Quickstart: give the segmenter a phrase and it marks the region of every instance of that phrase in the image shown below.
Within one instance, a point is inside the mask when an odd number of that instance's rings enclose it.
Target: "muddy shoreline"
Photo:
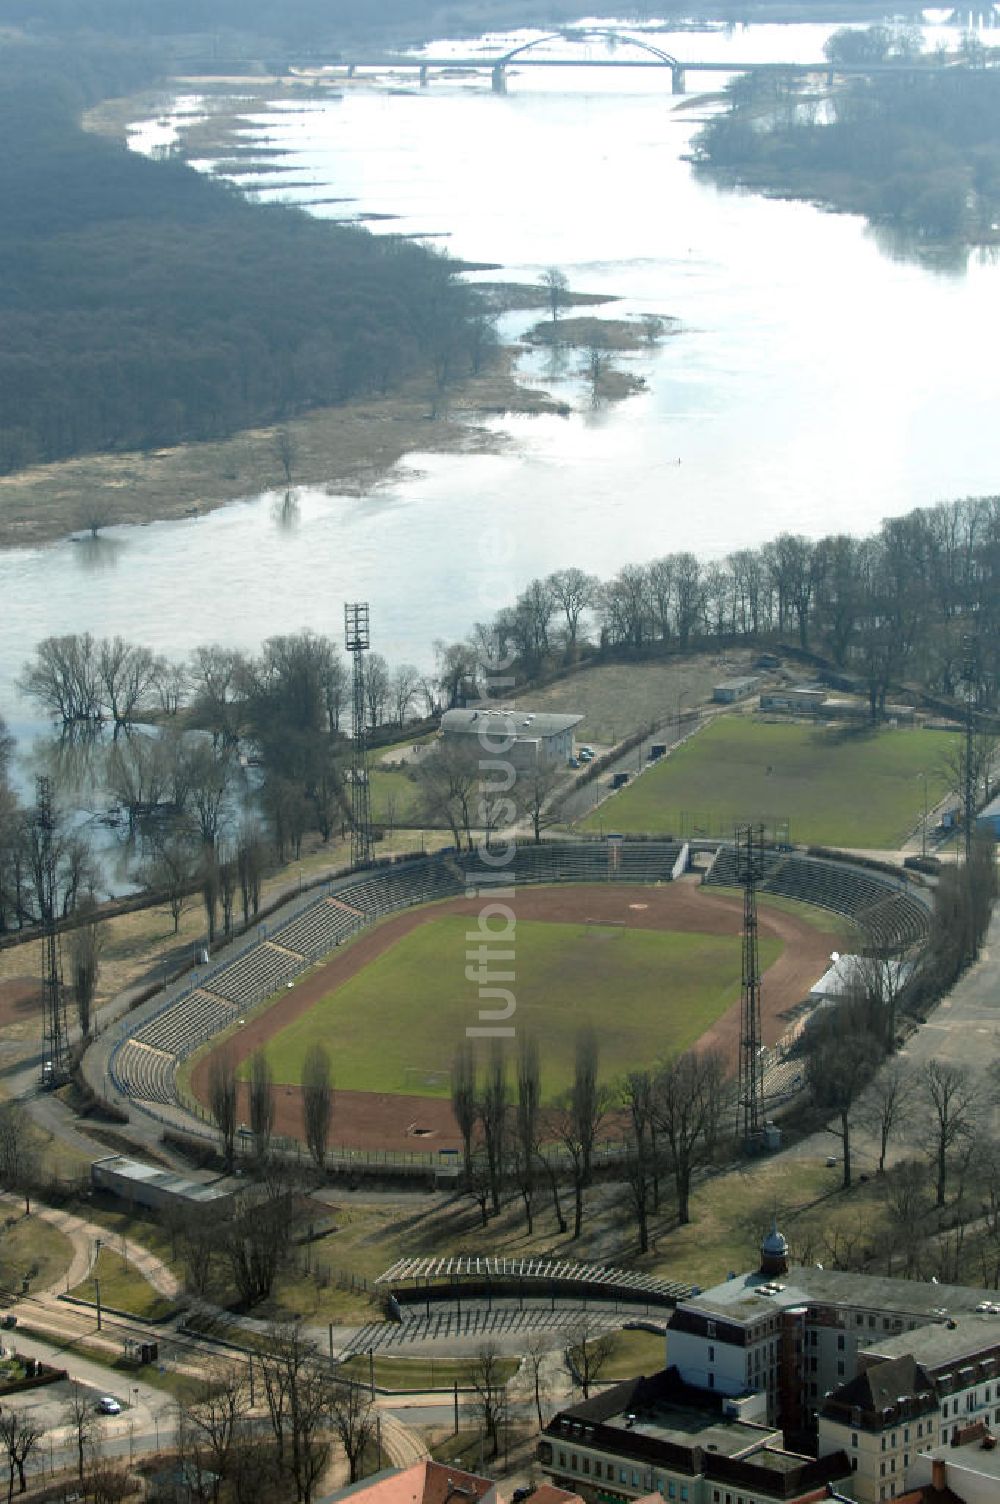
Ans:
[[[223,440],[148,451],[91,455],[34,467],[0,478],[0,548],[33,547],[109,526],[146,524],[201,515],[239,499],[288,490],[275,426],[243,431]],[[518,349],[503,347],[489,370],[441,393],[429,377],[385,398],[360,400],[338,407],[317,410],[280,425],[292,437],[291,487],[317,487],[333,494],[365,496],[410,453],[498,453],[508,441],[485,424],[487,419],[509,413],[568,415],[568,405],[516,381],[513,372]]]

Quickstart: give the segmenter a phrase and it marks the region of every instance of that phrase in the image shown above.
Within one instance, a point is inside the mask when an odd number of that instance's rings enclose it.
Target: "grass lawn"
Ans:
[[[36,1292],[55,1284],[66,1274],[72,1258],[72,1244],[60,1231],[37,1216],[25,1217],[22,1212],[11,1209],[0,1222],[0,1290],[20,1292],[22,1278],[29,1277],[32,1292]]]
[[[792,842],[876,848],[897,848],[923,817],[924,773],[930,806],[945,794],[950,783],[943,764],[957,743],[949,733],[918,730],[866,730],[768,724],[735,714],[719,717],[667,759],[652,768],[586,818],[582,828],[657,833],[726,835],[740,821],[762,822],[771,830],[787,825]]]
[[[133,1264],[124,1260],[119,1252],[103,1244],[91,1274],[69,1293],[78,1299],[96,1305],[95,1278],[100,1280],[101,1306],[153,1321],[166,1319],[177,1309],[176,1304],[161,1296]]]
[[[642,1374],[649,1375],[665,1367],[666,1340],[663,1335],[641,1330],[621,1330],[611,1334],[611,1349],[607,1360],[600,1370],[597,1382],[617,1381]],[[665,1311],[663,1315],[664,1321],[670,1313]]]
[[[418,1391],[432,1389],[452,1389],[456,1382],[460,1389],[470,1387],[477,1368],[476,1361],[442,1357],[438,1359],[378,1356],[374,1359],[374,1376],[377,1389]],[[356,1354],[340,1366],[336,1372],[367,1383],[370,1371],[367,1354]],[[507,1382],[517,1371],[519,1363],[515,1357],[498,1360],[497,1375],[499,1382]]]
[[[575,1033],[583,1025],[595,1027],[601,1042],[601,1075],[605,1080],[665,1053],[690,1046],[740,995],[741,945],[738,937],[607,928],[588,931],[581,925],[527,921],[517,924],[515,963],[518,1028],[535,1032],[540,1040],[544,1094],[549,1100],[571,1084]],[[337,1079],[357,1090],[448,1096],[451,1056],[467,1025],[477,1023],[477,986],[465,978],[468,918],[450,915],[413,930],[367,968],[276,1035],[267,1048],[276,1082],[298,1083],[305,1051],[317,1039],[336,1039]],[[781,943],[766,936],[761,941],[761,961],[765,968],[780,954]]]

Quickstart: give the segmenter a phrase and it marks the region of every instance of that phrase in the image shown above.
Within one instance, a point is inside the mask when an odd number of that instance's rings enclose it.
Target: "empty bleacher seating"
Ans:
[[[758,892],[785,897],[826,909],[862,926],[881,945],[897,950],[919,939],[926,932],[929,912],[923,901],[889,875],[846,863],[792,853],[766,851],[762,854]],[[738,886],[740,881],[740,856],[733,847],[721,847],[705,882],[713,886]]]

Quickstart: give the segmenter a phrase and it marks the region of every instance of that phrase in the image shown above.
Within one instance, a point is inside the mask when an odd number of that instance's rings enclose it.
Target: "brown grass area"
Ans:
[[[749,669],[752,654],[743,651],[731,653],[723,663],[718,654],[692,653],[658,662],[640,664],[612,663],[584,668],[542,688],[517,696],[516,708],[582,714],[585,720],[575,733],[578,745],[589,740],[603,746],[618,742],[652,720],[662,726],[675,716],[679,702],[682,711],[710,700],[713,685],[725,678]]]
[[[262,427],[216,442],[113,455],[94,455],[34,467],[0,478],[0,547],[31,546],[54,540],[86,527],[92,513],[105,525],[140,524],[204,513],[236,499],[285,488],[273,427]],[[440,394],[429,376],[384,399],[367,399],[317,411],[287,423],[296,450],[292,484],[323,487],[337,493],[365,495],[409,452],[494,452],[505,440],[476,422],[476,418],[506,412],[562,412],[567,409],[544,394],[518,385],[512,374],[516,351],[503,349],[488,371]]]
[[[656,887],[618,885],[605,887],[564,885],[520,890],[510,900],[520,921],[576,922],[625,920],[634,928],[739,935],[742,922],[742,904],[738,899],[716,896],[687,881]],[[337,951],[286,994],[200,1058],[191,1073],[191,1087],[198,1100],[207,1104],[210,1062],[217,1050],[233,1051],[237,1063],[362,970],[413,929],[449,914],[476,914],[480,903],[459,898],[395,914]],[[365,1149],[420,1150],[458,1147],[461,1143],[448,1101],[420,1096],[340,1090],[335,1092],[333,1141]],[[781,1036],[812,984],[825,968],[834,938],[793,915],[760,907],[759,929],[784,941],[785,950],[765,976],[762,1001],[764,1041],[771,1045]],[[739,1033],[738,1002],[703,1037],[700,1045],[718,1049],[735,1062]],[[279,1088],[276,1105],[276,1131],[302,1137],[301,1093],[291,1085]],[[240,1109],[246,1122],[249,1108],[244,1086]]]
[[[193,894],[186,903],[176,937],[169,910],[163,905],[104,920],[101,925],[102,947],[97,992],[98,1007],[128,988],[159,981],[191,963],[195,945],[202,943],[205,932],[205,912],[199,897]],[[40,941],[32,940],[0,951],[0,1025],[6,1039],[33,1038],[40,1025],[40,981],[42,962]],[[316,835],[304,845],[302,858],[272,872],[262,884],[262,903],[266,906],[283,892],[291,897],[299,884],[323,878],[350,864],[350,844],[336,839],[324,845]],[[396,832],[383,853],[421,850],[422,833],[417,830]],[[432,850],[446,842],[443,832],[430,832],[423,836],[423,849]],[[30,996],[32,986],[38,999],[37,1009]]]

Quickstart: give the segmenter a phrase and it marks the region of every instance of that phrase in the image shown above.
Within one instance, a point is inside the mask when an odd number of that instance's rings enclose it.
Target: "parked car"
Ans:
[[[105,1395],[100,1397],[97,1403],[97,1407],[98,1412],[106,1415],[118,1415],[122,1412],[122,1407],[120,1403],[115,1397],[109,1395]]]

